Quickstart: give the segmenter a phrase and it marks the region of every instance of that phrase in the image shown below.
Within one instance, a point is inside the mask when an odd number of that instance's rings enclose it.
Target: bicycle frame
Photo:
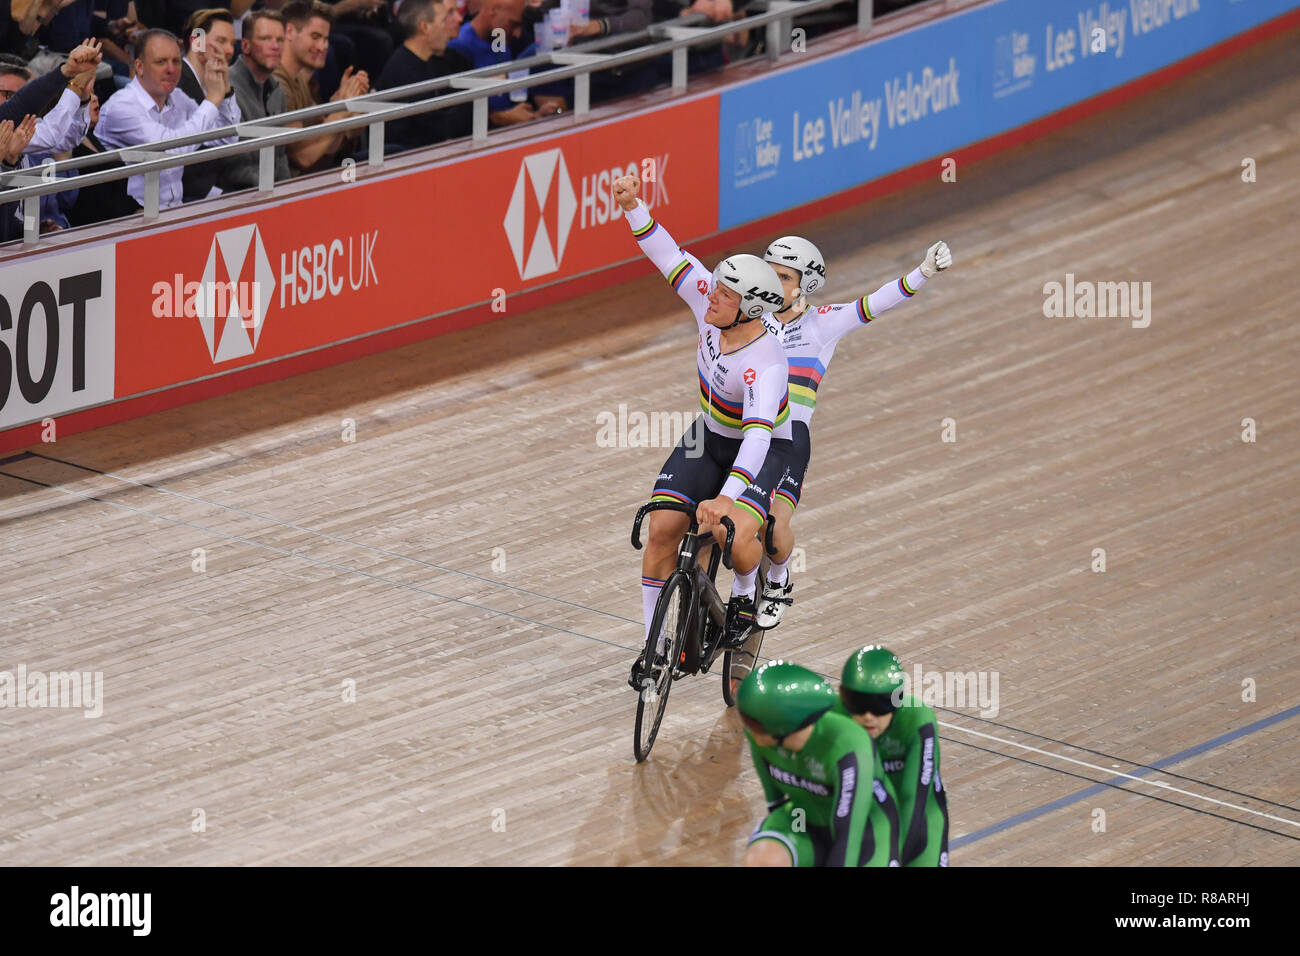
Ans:
[[[685,660],[676,667],[684,673],[706,672],[719,652],[720,637],[725,628],[727,605],[718,594],[713,582],[719,561],[729,569],[733,569],[730,554],[735,532],[734,523],[725,516],[721,522],[727,529],[725,543],[720,553],[715,547],[709,558],[707,576],[700,575],[699,553],[702,547],[715,544],[712,534],[704,535],[700,533],[694,506],[677,501],[651,501],[639,509],[634,522],[632,541],[634,548],[641,550],[640,528],[645,515],[657,510],[669,510],[687,514],[690,524],[678,547],[676,573],[686,574],[689,583],[691,598],[688,618],[692,623],[688,645],[684,650]],[[718,637],[711,643],[706,640],[705,622],[698,618],[701,605],[715,626]]]

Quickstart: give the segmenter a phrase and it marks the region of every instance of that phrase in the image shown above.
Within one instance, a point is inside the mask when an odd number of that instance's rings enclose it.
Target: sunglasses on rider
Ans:
[[[884,716],[891,713],[896,709],[892,694],[873,694],[856,692],[841,686],[840,691],[841,700],[850,713],[856,715],[867,713],[877,716]]]

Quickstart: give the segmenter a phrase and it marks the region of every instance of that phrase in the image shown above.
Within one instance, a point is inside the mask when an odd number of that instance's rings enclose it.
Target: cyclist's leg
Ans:
[[[756,613],[755,597],[757,573],[764,551],[762,539],[774,491],[786,469],[792,443],[786,439],[773,439],[763,466],[750,484],[742,491],[729,511],[736,530],[732,550],[733,567],[735,572],[729,609],[728,644],[737,647],[753,624]],[[725,528],[714,529],[715,540],[720,544],[725,540]]]
[[[743,860],[743,866],[801,866],[810,867],[816,864],[815,846],[806,826],[795,827],[794,811],[789,802],[771,812],[752,833]]]
[[[860,867],[887,867],[900,865],[900,822],[897,801],[892,787],[886,779],[877,778],[873,783],[873,799],[868,817],[859,863]]]
[[[787,459],[785,472],[777,486],[773,499],[773,516],[776,520],[772,538],[778,554],[770,557],[771,564],[768,579],[778,584],[786,580],[787,565],[795,543],[792,520],[799,502],[810,457],[810,433],[806,423],[796,421],[792,427],[792,442]]]
[[[712,489],[720,484],[719,472],[722,466],[707,452],[708,436],[703,420],[700,416],[687,431],[669,456],[656,480],[651,500],[672,500],[693,504],[712,496]],[[676,564],[677,549],[691,521],[687,515],[675,512],[661,511],[650,514],[642,565],[642,585],[644,622],[647,636],[660,591]]]
[[[772,505],[772,497],[785,472],[792,450],[792,442],[787,439],[773,439],[763,465],[754,479],[738,496],[729,511],[736,528],[732,550],[733,566],[738,573],[750,574],[756,572],[763,555],[763,544],[759,539],[759,533],[766,530],[766,520]],[[720,525],[712,529],[715,540],[721,547],[725,541],[726,529]]]
[[[947,851],[945,837],[948,822],[945,808],[940,806],[932,797],[927,803],[924,811],[927,834],[926,842],[923,851],[904,865],[910,867],[936,867],[947,864]]]

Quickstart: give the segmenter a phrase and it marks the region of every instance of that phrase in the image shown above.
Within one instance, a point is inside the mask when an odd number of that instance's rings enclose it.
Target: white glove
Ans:
[[[949,249],[945,242],[939,241],[928,249],[925,261],[920,266],[920,271],[928,279],[934,276],[937,272],[949,268],[952,263],[952,257]]]

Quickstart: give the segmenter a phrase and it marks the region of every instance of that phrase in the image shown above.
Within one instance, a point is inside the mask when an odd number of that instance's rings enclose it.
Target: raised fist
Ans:
[[[612,185],[614,198],[625,211],[630,211],[636,208],[640,185],[640,179],[634,174],[617,177]]]

